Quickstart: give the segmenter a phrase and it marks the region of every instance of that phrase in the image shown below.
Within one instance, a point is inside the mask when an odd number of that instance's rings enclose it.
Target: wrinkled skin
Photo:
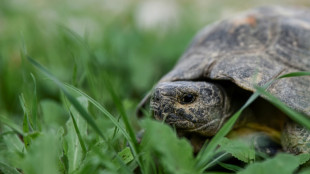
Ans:
[[[219,130],[223,123],[232,113],[231,105],[229,97],[220,85],[206,82],[195,82],[179,81],[177,82],[167,82],[161,83],[156,87],[151,100],[151,108],[154,112],[154,115],[157,120],[163,120],[167,123],[174,126],[178,129],[188,132],[194,132],[206,136],[213,136]]]
[[[158,84],[155,88],[151,98],[151,109],[156,119],[167,123],[176,128],[179,135],[187,137],[192,143],[195,152],[199,151],[206,138],[214,136],[225,122],[240,106],[233,103],[233,100],[239,99],[243,96],[236,95],[232,96],[232,94],[226,86],[225,88],[219,84],[211,82],[197,81],[178,81],[174,82],[163,82]],[[232,138],[238,137],[248,139],[258,136],[257,143],[262,144],[261,139],[267,140],[268,146],[261,145],[254,146],[260,151],[272,154],[280,149],[278,146],[274,147],[268,145],[273,144],[281,144],[284,150],[295,154],[306,153],[310,152],[309,138],[310,136],[309,131],[286,119],[285,115],[270,105],[267,101],[260,99],[256,104],[252,106],[254,110],[250,108],[243,113],[235,125],[233,131],[228,135]],[[275,138],[279,140],[274,141]]]

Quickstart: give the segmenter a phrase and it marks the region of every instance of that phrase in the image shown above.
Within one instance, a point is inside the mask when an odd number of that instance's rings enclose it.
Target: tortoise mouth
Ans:
[[[163,121],[168,124],[174,127],[179,131],[184,132],[195,133],[200,134],[200,135],[209,137],[214,135],[219,129],[221,124],[221,119],[215,119],[211,121],[202,120],[194,122],[183,117],[177,115],[173,113],[170,113],[166,115],[159,110],[158,109],[152,108],[152,115],[156,120]]]

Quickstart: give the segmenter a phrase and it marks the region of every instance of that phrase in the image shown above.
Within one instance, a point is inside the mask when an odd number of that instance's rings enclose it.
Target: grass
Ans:
[[[193,156],[193,150],[188,141],[177,137],[173,129],[148,117],[139,120],[135,115],[135,108],[144,95],[158,80],[162,75],[169,71],[186,48],[187,44],[199,28],[220,16],[209,6],[210,13],[207,17],[194,20],[202,15],[196,11],[196,7],[182,1],[179,7],[181,12],[178,26],[173,26],[169,29],[158,28],[147,30],[139,28],[136,24],[135,11],[139,4],[134,2],[120,12],[111,7],[95,8],[91,5],[78,1],[74,5],[67,2],[60,6],[58,2],[41,2],[36,5],[19,1],[5,1],[0,1],[0,25],[0,43],[0,173],[9,174],[28,173],[32,174],[79,173],[200,173],[220,172],[215,166],[220,166],[228,172],[252,173],[258,171],[267,173],[272,168],[282,168],[284,173],[291,173],[306,162],[310,157],[306,155],[295,156],[287,154],[280,154],[274,157],[257,157],[251,147],[224,138],[243,110],[261,94],[267,96],[274,105],[308,128],[310,122],[302,115],[287,107],[277,99],[265,92],[264,88],[257,87],[257,92],[252,95],[244,106],[228,121],[214,138],[206,144],[197,156]],[[309,72],[296,72],[280,78],[290,78],[296,76],[309,75]],[[137,141],[136,136],[141,128],[146,130],[141,141]],[[226,162],[227,157],[243,163],[239,165]],[[217,149],[218,144],[223,144],[224,149]],[[308,169],[304,168],[302,172],[306,173]]]

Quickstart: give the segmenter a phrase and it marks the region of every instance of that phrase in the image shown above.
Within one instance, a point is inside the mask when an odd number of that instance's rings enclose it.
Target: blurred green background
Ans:
[[[104,105],[110,112],[114,113],[114,106],[105,86],[105,73],[109,76],[115,90],[122,101],[128,113],[134,117],[135,107],[139,101],[161,76],[170,70],[186,48],[194,34],[202,27],[219,19],[226,18],[243,10],[257,6],[275,4],[284,5],[309,6],[310,2],[305,0],[283,0],[279,1],[269,0],[259,1],[249,0],[235,1],[197,0],[187,1],[149,0],[145,1],[129,0],[90,0],[86,1],[78,0],[55,0],[51,1],[43,0],[0,0],[0,115],[18,119],[23,115],[19,100],[19,96],[23,93],[25,100],[32,101],[34,87],[31,72],[37,77],[37,89],[40,106],[44,107],[45,101],[58,105],[60,99],[59,90],[47,79],[43,76],[37,76],[37,72],[23,57],[21,53],[26,53],[48,68],[56,77],[81,89]]]

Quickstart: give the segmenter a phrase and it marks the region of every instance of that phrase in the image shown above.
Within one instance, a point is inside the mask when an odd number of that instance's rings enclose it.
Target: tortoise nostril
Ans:
[[[156,100],[157,102],[161,100],[160,99],[157,95],[155,98],[155,102]]]
[[[155,91],[155,93],[153,93],[151,101],[152,100],[155,102],[159,102],[160,100],[160,98],[159,91]]]
[[[155,95],[154,94],[153,99],[155,102],[159,102],[160,100],[160,99],[159,95]]]

